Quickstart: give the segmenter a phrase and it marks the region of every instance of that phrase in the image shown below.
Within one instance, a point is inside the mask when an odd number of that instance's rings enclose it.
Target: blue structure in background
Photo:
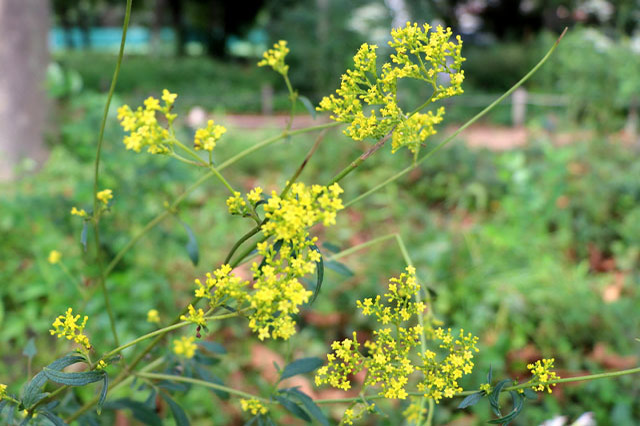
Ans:
[[[252,29],[244,39],[231,35],[228,40],[228,48],[232,55],[241,56],[259,56],[266,48],[268,37],[265,31],[260,29]],[[90,49],[96,51],[117,51],[120,43],[122,31],[121,27],[97,27],[89,29],[89,37]],[[80,28],[73,28],[67,33],[61,26],[50,29],[49,36],[49,46],[51,51],[58,51],[67,49],[66,37],[70,37],[71,41],[76,48],[84,48],[84,36]],[[127,50],[143,53],[148,52],[151,41],[151,31],[145,27],[130,27],[127,33]],[[171,28],[162,28],[158,34],[160,44],[173,46],[175,40],[175,31]],[[197,38],[187,36],[188,43],[200,44]]]

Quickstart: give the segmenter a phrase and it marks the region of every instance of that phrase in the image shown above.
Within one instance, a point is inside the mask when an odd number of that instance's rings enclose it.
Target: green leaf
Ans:
[[[197,266],[199,259],[199,250],[197,240],[194,233],[188,224],[180,220],[180,222],[184,227],[188,237],[188,240],[185,247],[187,251],[188,255],[194,266]]]
[[[60,417],[56,416],[55,414],[48,410],[41,410],[36,413],[39,415],[41,415],[46,418],[52,423],[56,426],[67,426],[67,423],[63,421]]]
[[[207,351],[212,353],[217,354],[223,355],[227,353],[227,351],[224,347],[224,346],[219,343],[211,341],[200,341],[199,340],[198,345],[202,347]]]
[[[476,404],[485,396],[485,392],[484,391],[480,391],[469,395],[463,399],[463,401],[459,404],[457,408],[460,409],[464,409],[468,407],[472,406]]]
[[[0,415],[4,409],[7,405],[8,404],[8,400],[4,400],[0,401]]]
[[[85,252],[87,251],[87,243],[88,227],[88,223],[87,221],[83,221],[83,228],[82,228],[80,240]]]
[[[24,389],[23,394],[22,401],[26,409],[30,408],[36,403],[49,394],[47,393],[43,393],[39,391],[47,381],[47,377],[43,370],[34,376],[32,380],[28,382]],[[84,357],[76,355],[69,355],[54,361],[45,368],[52,370],[61,370],[70,365],[80,362],[84,362],[86,361]]]
[[[324,248],[333,253],[337,253],[341,251],[341,248],[338,246],[332,243],[328,242],[325,242],[322,244],[323,248]]]
[[[314,292],[312,297],[310,301],[309,300],[309,305],[313,304],[319,294],[323,282],[324,276],[324,264],[321,252],[315,244],[311,245],[311,249],[316,251],[320,256],[319,260],[316,264],[317,280]]]
[[[108,402],[103,406],[105,410],[114,410],[126,409],[130,410],[134,418],[149,426],[162,426],[162,422],[154,410],[144,405],[143,403],[125,398],[120,399]]]
[[[318,421],[321,425],[325,426],[329,426],[329,420],[315,402],[307,395],[296,388],[289,388],[284,390],[300,401],[311,416]]]
[[[166,394],[163,392],[161,392],[160,395],[168,404],[171,410],[172,414],[177,426],[189,426],[190,424],[189,420],[183,408]]]
[[[66,385],[75,386],[82,386],[102,380],[103,380],[106,373],[103,371],[74,372],[68,373],[44,367],[43,371],[48,379],[54,382]]]
[[[311,422],[311,419],[307,413],[303,410],[295,403],[288,399],[282,396],[278,395],[274,395],[274,398],[288,411],[295,416],[299,418],[308,422]]]
[[[344,276],[350,277],[354,275],[354,273],[345,265],[339,262],[330,260],[330,261],[325,262],[325,267],[334,271]]]
[[[280,380],[283,380],[290,377],[311,372],[322,366],[325,362],[323,360],[317,357],[308,357],[299,359],[292,362],[285,367],[281,375]]]
[[[315,108],[310,100],[305,96],[299,95],[298,97],[312,117],[314,120],[316,117],[316,112]]]
[[[529,399],[536,400],[538,399],[538,395],[533,389],[529,388],[525,388],[524,391],[524,396]]]
[[[97,405],[96,410],[98,414],[101,414],[102,409],[104,402],[105,402],[108,391],[108,375],[107,373],[103,371],[104,375],[103,376],[103,385]]]
[[[31,360],[37,353],[37,349],[35,344],[35,340],[32,336],[28,341],[23,350],[22,354],[27,357]]]
[[[492,367],[491,364],[487,375],[487,382],[490,386],[492,382]]]
[[[523,408],[524,403],[524,399],[520,393],[513,391],[509,391],[510,395],[512,399],[513,404],[513,408],[511,412],[505,416],[498,419],[493,419],[487,423],[494,424],[502,424],[506,426],[520,414]]]
[[[489,396],[489,401],[494,413],[498,416],[502,415],[500,411],[499,400],[500,394],[502,390],[506,385],[512,381],[509,379],[504,379],[497,384],[493,389],[491,394]]]

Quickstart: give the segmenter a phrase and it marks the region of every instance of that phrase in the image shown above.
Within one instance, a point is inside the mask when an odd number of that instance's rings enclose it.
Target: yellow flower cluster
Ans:
[[[54,327],[50,331],[51,335],[55,335],[59,338],[63,337],[69,340],[73,340],[82,346],[86,350],[91,350],[91,345],[87,336],[82,333],[88,320],[88,316],[84,316],[82,323],[79,324],[80,315],[73,315],[72,308],[68,308],[65,314],[58,316],[52,325]]]
[[[318,369],[315,379],[316,386],[326,383],[336,388],[347,390],[351,387],[350,377],[363,370],[367,372],[363,387],[380,386],[379,395],[389,399],[404,399],[408,397],[407,387],[410,375],[417,371],[423,372],[424,379],[417,387],[425,396],[438,402],[443,397],[449,398],[461,390],[456,381],[464,374],[470,373],[473,366],[472,360],[477,338],[461,332],[459,339],[454,339],[450,331],[429,328],[425,330],[421,325],[403,326],[405,322],[418,320],[423,314],[426,307],[424,303],[414,301],[420,289],[413,267],[408,267],[405,273],[389,280],[388,290],[384,295],[358,301],[357,305],[364,315],[374,315],[381,326],[373,332],[374,339],[363,343],[363,347],[367,349],[366,356],[361,353],[356,333],[353,333],[353,338],[335,342],[331,346],[333,352],[327,355],[328,364]],[[441,340],[440,348],[446,352],[446,357],[441,361],[437,361],[435,352],[428,350],[418,356],[422,361],[421,365],[417,364],[413,353],[421,344],[423,334],[431,340]],[[393,327],[385,326],[392,323]]]
[[[149,96],[144,102],[144,108],[140,106],[134,112],[128,105],[124,105],[118,109],[118,118],[124,130],[130,133],[125,137],[123,142],[128,150],[132,150],[139,153],[143,147],[147,147],[147,151],[152,154],[163,154],[168,152],[169,139],[170,135],[169,130],[160,125],[156,116],[157,112],[163,114],[170,127],[177,116],[170,112],[177,96],[164,89],[161,99],[165,102],[161,107],[159,100]]]
[[[218,140],[226,133],[227,129],[223,126],[214,124],[214,120],[208,120],[206,128],[196,130],[194,140],[194,144],[195,150],[205,150],[211,152],[215,147]]]
[[[424,381],[418,384],[417,388],[424,393],[425,397],[433,399],[437,404],[441,398],[452,398],[455,394],[464,391],[457,382],[461,377],[471,373],[474,365],[472,361],[474,354],[479,351],[476,345],[478,338],[469,333],[465,335],[464,330],[460,330],[459,337],[455,338],[450,329],[438,328],[434,330],[429,330],[430,338],[442,342],[439,346],[444,352],[443,359],[438,360],[438,356],[435,352],[428,350],[421,355],[423,365],[417,368],[424,374]]]
[[[538,384],[531,387],[537,391],[543,391],[546,389],[550,394],[552,391],[551,386],[556,386],[555,383],[549,383],[549,382],[560,378],[554,371],[550,371],[553,367],[555,361],[552,357],[551,359],[545,359],[539,360],[532,364],[528,364],[527,367],[534,376],[534,379]]]
[[[197,345],[194,343],[195,337],[191,336],[189,337],[183,336],[179,339],[175,339],[173,342],[173,351],[176,355],[183,356],[188,359],[193,358],[197,349]]]
[[[266,51],[263,55],[263,59],[258,62],[258,66],[268,66],[272,67],[275,71],[283,75],[287,74],[289,67],[284,61],[286,56],[290,51],[287,45],[287,41],[281,40],[274,44],[273,48]]]
[[[301,284],[301,277],[313,272],[322,257],[315,246],[316,238],[311,238],[307,228],[319,222],[327,226],[335,223],[336,212],[344,207],[339,196],[343,191],[337,183],[329,187],[316,185],[308,187],[302,183],[293,183],[286,194],[281,196],[273,192],[264,207],[266,222],[260,228],[266,240],[257,244],[257,253],[264,258],[261,263],[254,262],[252,266],[253,279],[251,283],[235,276],[229,265],[223,265],[212,273],[207,274],[205,282],[196,279],[195,297],[208,299],[212,309],[235,300],[237,309],[248,308],[249,328],[258,334],[259,339],[274,338],[287,339],[296,333],[293,315],[298,313],[301,305],[309,301],[312,293]],[[262,188],[256,187],[246,195],[246,200],[240,193],[236,193],[226,201],[232,214],[248,215],[262,199]]]
[[[157,309],[150,309],[147,313],[147,322],[154,323],[159,323],[160,321],[159,313]]]
[[[404,410],[402,414],[406,421],[410,424],[418,424],[418,422],[422,420],[427,411],[423,404],[422,398],[412,398],[410,403],[408,407]]]
[[[52,250],[49,254],[48,258],[48,262],[51,264],[55,264],[59,263],[62,257],[62,253],[57,250]]]
[[[6,396],[7,392],[6,393],[7,387],[8,386],[4,384],[0,384],[0,402]]]
[[[268,414],[268,408],[263,405],[259,400],[254,398],[255,399],[241,399],[240,404],[241,402],[241,407],[244,412],[249,412],[253,415],[263,414],[261,415]]]
[[[204,317],[205,313],[204,313],[203,309],[195,309],[192,304],[189,304],[188,309],[188,315],[181,315],[180,318],[183,321],[188,321],[202,327],[206,327],[206,321]]]
[[[113,197],[113,193],[111,189],[107,189],[100,191],[96,194],[96,198],[106,206]]]
[[[82,217],[86,217],[88,216],[86,211],[83,209],[77,209],[76,207],[72,207],[71,212],[70,210],[71,215]]]
[[[96,370],[103,370],[108,366],[106,362],[104,360],[100,360],[95,367]]]
[[[243,281],[232,273],[232,269],[229,265],[225,264],[212,273],[206,273],[206,279],[204,284],[198,279],[195,280],[196,285],[195,296],[199,298],[209,299],[211,307],[216,307],[231,300],[235,300],[239,306],[248,299],[247,287],[250,283],[247,281]]]
[[[252,268],[255,291],[250,300],[250,307],[255,310],[249,317],[249,327],[256,332],[261,340],[269,337],[287,339],[295,333],[295,322],[291,315],[299,313],[299,306],[309,301],[312,292],[305,289],[300,280],[303,276],[313,272],[322,257],[315,247],[316,238],[310,238],[307,228],[321,221],[326,226],[334,224],[337,211],[344,207],[339,196],[343,191],[337,183],[329,187],[316,185],[308,187],[302,183],[293,183],[286,195],[281,197],[273,192],[264,207],[266,222],[261,229],[264,236],[273,238],[258,244],[257,251],[263,258],[262,264],[253,263]]]
[[[396,50],[390,57],[390,62],[385,62],[378,74],[376,45],[363,44],[354,57],[354,69],[350,69],[342,76],[340,88],[336,90],[336,95],[322,98],[318,111],[331,111],[333,120],[350,124],[343,133],[355,140],[370,138],[379,139],[393,130],[392,145],[392,153],[405,146],[416,155],[426,138],[436,133],[434,126],[443,120],[444,108],[439,108],[435,114],[431,111],[424,113],[417,111],[407,114],[398,106],[397,85],[398,79],[408,78],[422,80],[433,88],[432,96],[423,107],[437,100],[463,93],[461,86],[465,76],[460,66],[464,60],[461,55],[462,42],[460,36],[456,38],[457,43],[449,40],[452,34],[450,28],[443,29],[440,25],[433,30],[427,23],[421,28],[416,24],[407,23],[406,27],[392,30],[392,40],[388,44]],[[448,83],[441,81],[446,73]]]
[[[344,413],[340,424],[347,425],[353,425],[355,420],[356,421],[360,420],[366,413],[373,413],[375,410],[375,403],[358,403],[350,408],[346,409]]]

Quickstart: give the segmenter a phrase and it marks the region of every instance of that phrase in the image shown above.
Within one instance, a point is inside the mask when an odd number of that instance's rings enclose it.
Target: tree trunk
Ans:
[[[46,97],[44,81],[48,59],[47,38],[49,27],[49,1],[39,0],[0,0],[0,63],[5,64],[0,75],[0,180],[6,180],[18,177],[15,168],[20,162],[28,158],[40,165],[48,156],[43,137],[46,117]]]

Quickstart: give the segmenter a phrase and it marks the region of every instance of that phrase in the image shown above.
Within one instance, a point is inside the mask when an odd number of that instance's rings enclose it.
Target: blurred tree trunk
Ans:
[[[168,0],[168,4],[171,12],[171,20],[175,35],[176,56],[184,56],[186,43],[186,30],[184,22],[184,17],[182,0]]]
[[[26,157],[41,163],[46,159],[47,155],[43,136],[46,117],[46,96],[44,84],[45,73],[48,62],[48,51],[47,46],[50,14],[49,1],[43,0],[0,0],[0,63],[4,64],[0,79],[0,181],[16,177],[14,168]]]
[[[150,52],[152,55],[156,55],[160,53],[160,47],[162,43],[162,39],[161,34],[164,23],[164,12],[167,6],[166,0],[156,0],[151,25]]]

